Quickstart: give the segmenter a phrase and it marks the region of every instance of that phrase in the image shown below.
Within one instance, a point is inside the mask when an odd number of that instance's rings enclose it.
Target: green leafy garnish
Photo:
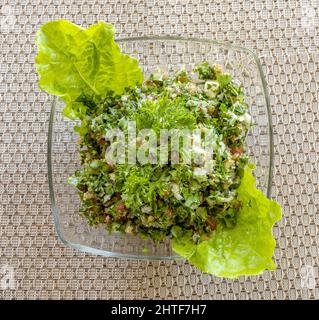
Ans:
[[[115,31],[113,26],[102,21],[85,29],[84,29],[64,20],[57,21],[49,22],[41,27],[36,36],[36,43],[39,49],[36,59],[36,64],[37,70],[40,76],[39,87],[43,90],[51,94],[61,97],[66,104],[64,114],[68,117],[73,119],[78,118],[83,119],[85,114],[86,108],[81,102],[76,102],[77,98],[82,95],[93,97],[93,100],[100,101],[106,97],[110,92],[117,94],[121,94],[127,88],[143,82],[143,75],[138,65],[137,60],[132,58],[125,54],[122,54],[118,45],[114,40],[114,35]]]
[[[244,275],[255,275],[260,273],[266,269],[271,270],[275,270],[275,264],[272,259],[276,243],[272,233],[273,224],[280,219],[282,214],[279,204],[274,201],[270,200],[259,190],[255,186],[255,180],[251,172],[253,167],[247,165],[241,183],[238,189],[238,199],[242,201],[242,207],[239,212],[236,226],[233,228],[225,228],[220,225],[208,241],[203,241],[197,245],[192,240],[191,236],[188,234],[180,238],[175,238],[172,245],[174,251],[185,258],[201,270],[208,273],[221,277],[234,278]]]

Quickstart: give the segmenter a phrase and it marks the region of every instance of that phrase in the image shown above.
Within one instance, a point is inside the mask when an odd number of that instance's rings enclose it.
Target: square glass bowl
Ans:
[[[251,160],[256,166],[254,173],[257,183],[257,187],[270,197],[273,154],[273,140],[269,100],[265,80],[258,57],[248,49],[219,42],[202,39],[188,39],[176,37],[137,38],[121,39],[117,41],[124,52],[138,59],[140,66],[143,70],[145,78],[158,68],[164,69],[171,74],[183,67],[190,70],[197,64],[205,61],[222,65],[226,70],[242,83],[254,122],[246,141],[248,150]],[[169,240],[156,244],[143,240],[136,236],[114,233],[109,235],[103,227],[91,228],[79,213],[79,198],[76,189],[67,183],[67,179],[80,166],[77,141],[79,136],[72,129],[79,122],[69,120],[62,115],[63,103],[57,99],[54,99],[51,110],[48,137],[48,164],[49,186],[53,217],[56,230],[59,237],[64,244],[82,251],[105,256],[141,259],[179,259],[179,256],[172,252]]]

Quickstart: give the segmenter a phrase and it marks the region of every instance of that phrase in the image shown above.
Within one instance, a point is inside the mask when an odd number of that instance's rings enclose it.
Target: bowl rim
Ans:
[[[53,97],[51,104],[48,129],[47,152],[48,180],[50,201],[51,201],[51,211],[56,232],[61,242],[67,246],[78,250],[84,252],[101,256],[139,260],[185,260],[183,258],[173,252],[171,256],[164,256],[129,254],[109,251],[95,248],[80,244],[75,243],[65,239],[58,220],[58,210],[56,205],[54,189],[52,155],[52,136],[54,124],[54,117],[56,113],[56,104],[58,100],[58,97]],[[266,104],[268,122],[269,138],[269,158],[268,171],[267,192],[267,197],[270,198],[271,194],[273,167],[274,144],[273,141],[273,129],[269,94],[265,77],[260,60],[256,53],[250,49],[239,45],[217,40],[202,38],[173,36],[143,36],[139,37],[134,37],[120,38],[116,39],[116,43],[143,41],[169,41],[192,42],[196,42],[213,44],[227,48],[231,48],[235,50],[241,50],[252,56],[257,66],[259,76],[261,80]]]

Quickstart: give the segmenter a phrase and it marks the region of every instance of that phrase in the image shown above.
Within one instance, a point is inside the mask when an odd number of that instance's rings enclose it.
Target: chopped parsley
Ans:
[[[82,96],[78,99],[87,107],[86,129],[79,142],[82,167],[68,180],[78,188],[81,201],[81,212],[91,225],[104,225],[110,232],[115,231],[135,234],[158,241],[170,237],[177,237],[186,232],[192,232],[192,237],[196,243],[208,238],[220,223],[225,228],[231,228],[235,226],[241,203],[237,196],[237,192],[248,158],[245,149],[244,141],[251,124],[251,119],[241,86],[236,84],[230,75],[224,72],[220,65],[209,65],[206,61],[190,72],[182,70],[170,77],[161,71],[151,75],[144,83],[126,90],[122,95],[112,95],[96,105],[88,96]],[[110,164],[105,158],[106,151],[109,146],[105,138],[109,130],[117,128],[127,129],[129,121],[135,121],[137,133],[144,129],[151,129],[158,133],[163,129],[188,129],[213,130],[215,143],[214,153],[208,170],[194,164],[151,163],[141,164]],[[179,156],[183,157],[182,150]]]

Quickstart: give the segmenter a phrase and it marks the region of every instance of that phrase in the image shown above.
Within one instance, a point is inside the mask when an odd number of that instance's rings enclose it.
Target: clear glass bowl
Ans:
[[[165,68],[170,74],[184,66],[188,69],[193,68],[195,64],[205,61],[221,64],[230,73],[242,83],[244,87],[247,101],[250,105],[250,111],[255,123],[247,138],[247,143],[251,161],[256,164],[255,176],[257,180],[257,186],[269,196],[271,191],[271,184],[273,153],[273,140],[269,100],[266,83],[258,57],[248,49],[215,41],[200,39],[187,39],[176,37],[152,37],[148,38],[133,38],[117,40],[120,46],[124,52],[138,59],[140,65],[146,76],[158,68]],[[156,245],[149,241],[145,241],[135,236],[125,235],[118,233],[108,234],[103,227],[97,228],[89,227],[86,221],[79,215],[79,200],[76,189],[67,183],[67,179],[79,166],[78,146],[76,142],[78,138],[77,134],[73,132],[73,126],[78,123],[62,116],[63,104],[59,99],[54,99],[51,111],[48,136],[48,164],[49,184],[53,215],[56,231],[62,242],[69,246],[85,252],[106,256],[142,259],[180,259],[177,255],[172,252],[169,239]],[[145,253],[145,248],[149,249]]]

